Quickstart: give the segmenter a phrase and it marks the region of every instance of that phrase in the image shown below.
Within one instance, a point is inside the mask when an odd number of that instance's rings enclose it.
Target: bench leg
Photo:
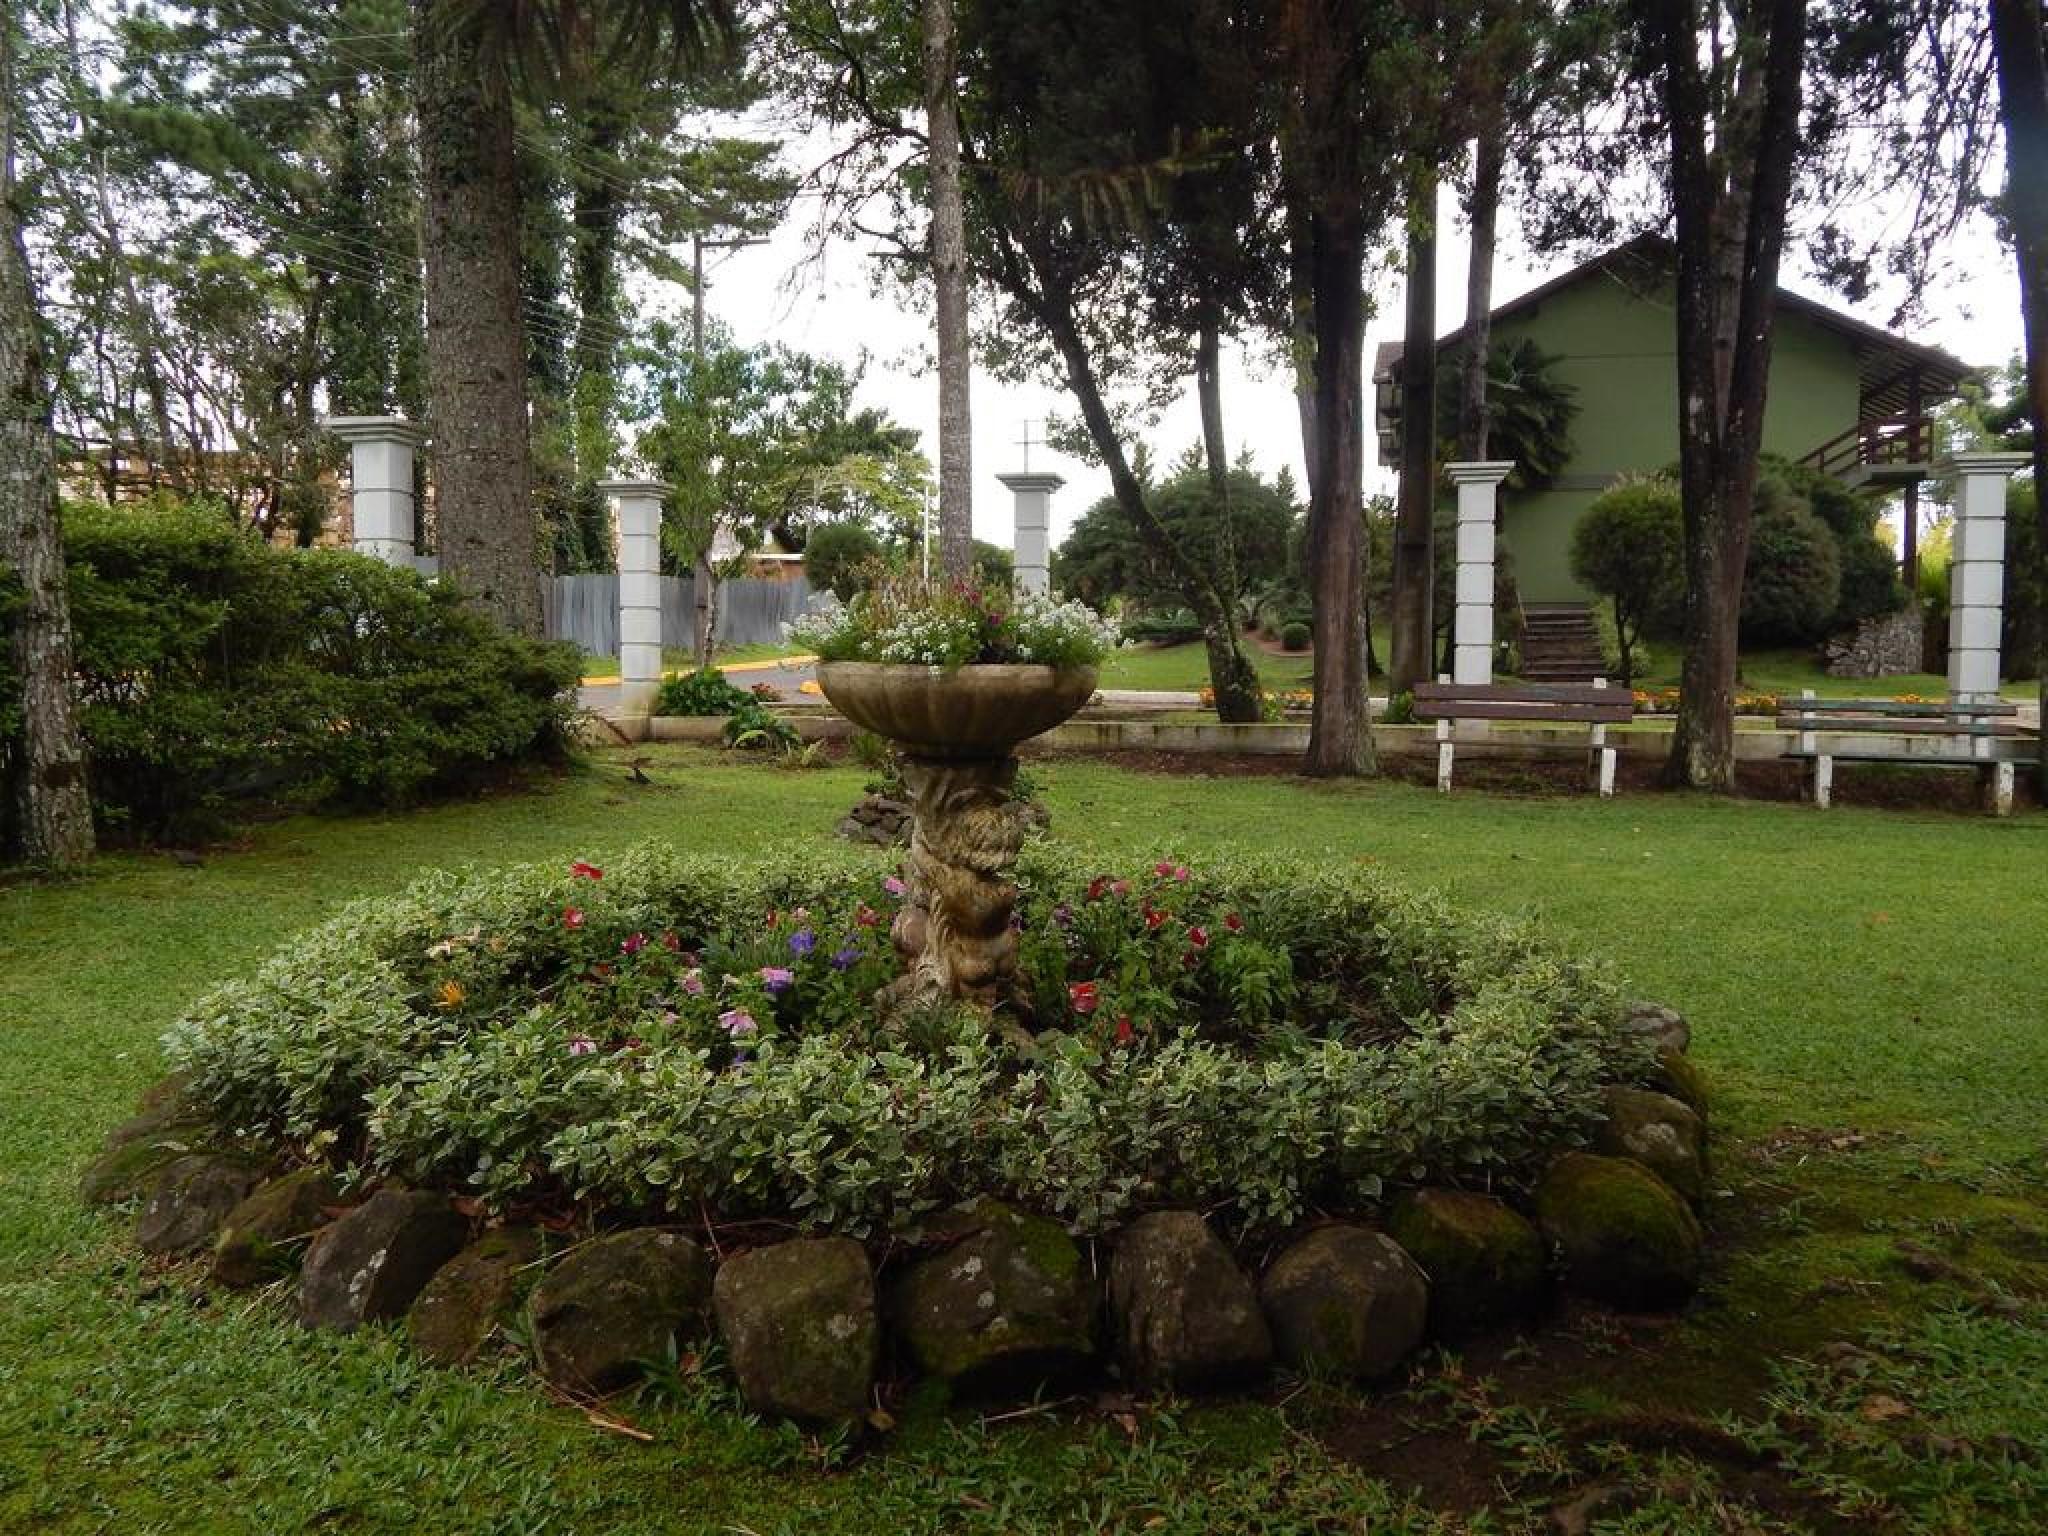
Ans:
[[[1438,751],[1437,787],[1441,793],[1448,793],[1452,785],[1454,746],[1450,739],[1440,739]]]
[[[1812,800],[1817,808],[1825,810],[1831,806],[1834,763],[1831,756],[1821,755],[1814,758],[1812,773]]]
[[[1983,778],[1983,809],[1994,815],[2002,817],[2011,815],[2015,788],[2015,765],[2008,760],[1987,765]]]
[[[1600,748],[1597,755],[1598,767],[1598,792],[1604,798],[1612,797],[1615,790],[1617,759],[1617,749],[1609,746]]]

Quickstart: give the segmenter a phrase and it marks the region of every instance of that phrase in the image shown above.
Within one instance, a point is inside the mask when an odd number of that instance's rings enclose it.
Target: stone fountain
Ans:
[[[852,722],[892,741],[901,751],[903,777],[915,809],[906,898],[891,933],[906,968],[881,999],[891,1011],[952,997],[991,1011],[1004,1005],[1024,1012],[1016,978],[1017,937],[1010,923],[1018,895],[1012,873],[1024,831],[1011,806],[1017,744],[1054,727],[1085,704],[1096,687],[1096,668],[1009,664],[974,665],[952,668],[835,661],[819,665],[818,680],[827,699]]]

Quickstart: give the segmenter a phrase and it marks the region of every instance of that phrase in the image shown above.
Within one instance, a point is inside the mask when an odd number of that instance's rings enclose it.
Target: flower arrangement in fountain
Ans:
[[[856,597],[851,605],[804,616],[789,627],[790,639],[815,652],[821,660],[917,665],[945,668],[994,664],[1034,664],[1066,669],[1097,664],[1118,645],[1117,629],[1083,603],[1033,594],[1015,594],[1006,585],[926,581],[915,575],[889,576]]]

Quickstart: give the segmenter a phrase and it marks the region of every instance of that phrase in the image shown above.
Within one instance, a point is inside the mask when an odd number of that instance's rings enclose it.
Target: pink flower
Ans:
[[[903,896],[907,890],[906,884],[898,877],[891,875],[882,882],[883,889],[889,895],[899,897]]]
[[[687,995],[695,997],[704,995],[706,988],[701,969],[691,968],[681,977],[680,984],[683,990]]]
[[[594,881],[602,879],[603,873],[601,869],[586,861],[578,860],[571,863],[571,872],[573,877],[590,879]]]
[[[1161,861],[1154,865],[1154,874],[1161,878],[1168,878],[1173,875],[1175,866],[1171,862]]]
[[[1120,897],[1129,895],[1131,888],[1129,881],[1119,879],[1112,882],[1110,889],[1113,894]]]
[[[568,1044],[568,1053],[572,1056],[582,1056],[595,1053],[598,1049],[597,1043],[590,1037],[579,1034],[571,1038]]]
[[[572,930],[583,928],[585,920],[585,914],[581,909],[574,906],[569,906],[564,908],[561,919],[564,926]]]
[[[671,953],[680,953],[682,945],[679,938],[673,930],[663,931],[660,940],[662,946]]]
[[[768,966],[763,966],[758,973],[770,994],[778,994],[788,989],[794,983],[794,972],[788,968]]]
[[[621,953],[627,956],[632,956],[637,954],[646,947],[648,941],[643,933],[636,932],[621,942]]]
[[[759,1026],[750,1013],[743,1009],[734,1009],[721,1014],[718,1021],[723,1028],[735,1039],[745,1038],[754,1034]]]
[[[1206,947],[1209,941],[1209,937],[1205,929],[1200,926],[1192,926],[1188,931],[1188,942],[1197,949]]]

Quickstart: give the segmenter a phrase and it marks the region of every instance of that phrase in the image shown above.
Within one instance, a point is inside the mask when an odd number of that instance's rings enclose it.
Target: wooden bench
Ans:
[[[1608,686],[1602,679],[1586,685],[1548,684],[1455,684],[1444,678],[1433,684],[1419,684],[1412,693],[1416,719],[1436,721],[1438,749],[1438,789],[1448,793],[1452,784],[1455,721],[1490,721],[1589,725],[1589,779],[1603,797],[1614,794],[1616,751],[1607,741],[1607,726],[1628,723],[1633,717],[1633,700],[1629,690]]]
[[[1797,733],[1797,743],[1783,758],[1808,763],[1809,791],[1814,804],[1823,810],[1831,804],[1834,764],[1838,761],[1885,763],[1912,767],[1967,768],[1979,773],[1986,808],[1997,815],[2010,814],[2016,766],[2032,758],[1992,755],[1995,740],[2027,738],[2028,732],[2017,722],[2018,705],[2000,700],[1917,702],[1883,699],[1823,699],[1804,689],[1796,702],[1781,703],[1777,727]],[[1895,743],[1874,742],[1822,745],[1821,736],[1935,739],[1945,748],[1934,752],[1908,752]]]

